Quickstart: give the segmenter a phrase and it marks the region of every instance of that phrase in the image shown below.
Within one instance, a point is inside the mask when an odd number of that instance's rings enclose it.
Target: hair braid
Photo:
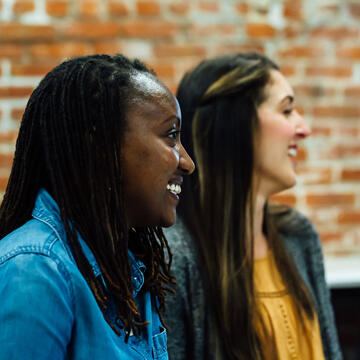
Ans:
[[[89,285],[106,321],[117,334],[122,333],[106,315],[109,295],[114,299],[117,317],[123,323],[126,342],[132,330],[135,336],[146,323],[141,321],[137,306],[134,301],[128,252],[130,236],[134,253],[140,256],[146,267],[144,289],[149,290],[154,301],[158,299],[160,309],[164,309],[166,286],[174,281],[169,270],[171,253],[161,229],[148,228],[129,233],[127,221],[122,182],[121,149],[122,137],[126,123],[125,116],[129,97],[135,93],[131,75],[137,72],[151,73],[139,60],[131,61],[123,56],[94,55],[73,59],[62,63],[45,76],[31,96],[22,119],[10,178],[0,210],[0,238],[29,220],[39,188],[45,188],[57,202],[69,245],[78,267]],[[79,239],[80,234],[94,255],[100,268],[103,279],[96,277],[85,255]]]

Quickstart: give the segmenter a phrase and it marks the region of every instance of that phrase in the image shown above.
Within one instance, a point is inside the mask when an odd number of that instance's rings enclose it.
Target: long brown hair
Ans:
[[[161,228],[140,228],[130,231],[127,223],[122,180],[121,147],[126,121],[126,114],[129,98],[136,95],[137,91],[132,79],[134,74],[145,73],[151,77],[155,76],[139,61],[131,61],[124,56],[92,55],[69,60],[61,64],[48,73],[31,95],[21,123],[11,175],[0,210],[0,239],[30,219],[35,200],[40,188],[45,188],[57,202],[69,245],[79,269],[89,285],[106,320],[117,334],[124,333],[126,342],[131,331],[136,335],[145,324],[141,319],[133,294],[128,249],[140,256],[146,267],[144,288],[159,300],[160,308],[164,308],[166,284],[174,282],[168,266],[172,256]],[[95,276],[79,242],[78,233],[82,236],[96,258],[106,285],[106,291],[100,278]],[[113,325],[105,314],[109,294],[114,298],[117,316],[123,325],[123,331]]]
[[[209,304],[211,324],[210,329],[214,336],[216,358],[235,359],[257,359],[262,357],[260,343],[254,327],[254,315],[257,311],[253,281],[253,242],[248,240],[252,235],[254,192],[253,185],[254,159],[254,144],[259,125],[256,108],[264,101],[264,87],[268,83],[271,69],[278,70],[278,66],[266,57],[256,53],[248,53],[221,57],[204,61],[184,76],[179,86],[177,95],[183,114],[182,142],[197,165],[195,172],[191,177],[184,179],[182,200],[179,205],[178,212],[195,239],[201,263],[201,270],[205,286],[205,297]],[[280,214],[274,216],[265,205],[264,230],[269,240],[269,245],[273,252],[280,273],[284,274],[284,281],[294,299],[299,312],[305,311],[308,317],[313,317],[313,305],[309,294],[294,265],[288,255],[276,228],[276,220]]]

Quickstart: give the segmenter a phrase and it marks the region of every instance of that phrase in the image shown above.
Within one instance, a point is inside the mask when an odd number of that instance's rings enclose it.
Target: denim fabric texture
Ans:
[[[143,320],[151,322],[138,337],[130,336],[128,343],[124,342],[125,337],[120,322],[116,317],[114,303],[110,297],[108,301],[107,315],[122,334],[116,335],[104,318],[87,283],[77,267],[66,240],[66,236],[57,204],[43,188],[39,192],[32,215],[32,219],[0,241],[0,360],[23,359],[74,359],[78,360],[103,359],[148,359],[167,360],[167,335],[161,324],[156,308],[156,301],[150,297],[150,293],[141,291],[144,281],[145,266],[129,252],[129,259],[132,270],[132,281],[134,296]],[[96,276],[102,275],[94,256],[84,241],[80,239],[83,250]]]

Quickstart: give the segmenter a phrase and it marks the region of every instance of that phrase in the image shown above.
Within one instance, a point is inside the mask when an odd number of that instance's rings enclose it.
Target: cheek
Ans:
[[[270,146],[274,146],[278,142],[287,142],[291,140],[294,134],[294,130],[291,124],[286,122],[282,119],[276,120],[275,119],[271,121],[264,121],[261,126],[261,132],[260,130],[261,138],[261,142]]]
[[[177,148],[172,148],[166,147],[161,153],[161,157],[163,165],[164,163],[165,168],[169,170],[169,172],[173,172],[178,166],[179,165],[180,157],[179,152],[175,149]]]

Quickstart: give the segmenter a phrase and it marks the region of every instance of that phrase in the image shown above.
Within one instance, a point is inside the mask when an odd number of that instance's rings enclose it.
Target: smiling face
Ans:
[[[176,207],[179,201],[179,195],[181,191],[182,177],[192,173],[194,169],[194,164],[183,147],[180,141],[181,118],[180,109],[176,99],[166,88],[150,75],[139,74],[138,78],[134,80],[142,93],[131,102],[127,115],[127,127],[122,146],[122,161],[123,165],[126,212],[130,226],[161,226],[166,227],[172,225],[176,218]]]
[[[297,145],[299,140],[304,138],[310,135],[310,128],[305,122],[303,118],[297,111],[294,106],[294,94],[292,88],[282,74],[276,70],[271,70],[269,81],[264,90],[265,100],[258,106],[259,131],[255,148],[256,155],[255,168],[255,178],[259,187],[259,190],[266,198],[275,193],[294,186],[296,182],[296,175],[295,171],[296,165]]]

